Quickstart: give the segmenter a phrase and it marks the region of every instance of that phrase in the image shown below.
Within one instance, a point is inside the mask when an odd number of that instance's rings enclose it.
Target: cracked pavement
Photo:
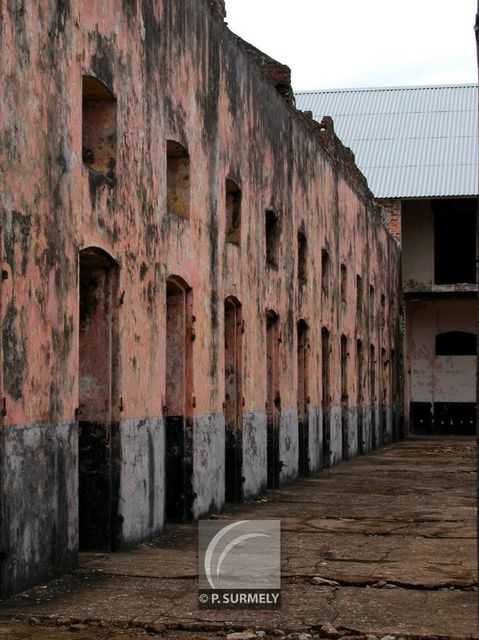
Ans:
[[[224,512],[214,517],[225,519],[282,519],[282,609],[275,611],[219,611],[199,610],[196,605],[197,550],[195,524],[170,526],[163,537],[130,551],[112,554],[81,554],[79,570],[70,575],[1,602],[0,638],[124,638],[157,633],[174,637],[214,637],[235,629],[314,633],[328,622],[343,636],[373,635],[418,638],[477,638],[477,617],[476,454],[475,439],[464,437],[413,438],[339,465],[243,504],[227,505]],[[316,576],[338,584],[326,585],[312,583]]]

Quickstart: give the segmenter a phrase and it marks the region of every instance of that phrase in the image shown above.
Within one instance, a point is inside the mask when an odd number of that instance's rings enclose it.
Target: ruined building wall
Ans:
[[[3,132],[0,149],[1,293],[1,528],[0,551],[2,595],[74,567],[78,549],[118,549],[161,532],[166,521],[196,517],[221,508],[226,495],[238,500],[316,470],[400,436],[399,253],[348,150],[337,140],[330,120],[319,125],[295,111],[284,88],[275,90],[251,55],[224,26],[220,3],[203,0],[118,0],[60,3],[44,0],[19,11],[6,1],[0,4],[2,30],[0,100]]]
[[[474,432],[477,396],[475,379],[477,353],[476,338],[477,310],[477,269],[476,265],[477,211],[477,198],[454,198],[424,199],[402,201],[402,269],[405,304],[405,354],[408,373],[406,387],[409,398],[410,428],[418,433],[434,433],[469,434]]]

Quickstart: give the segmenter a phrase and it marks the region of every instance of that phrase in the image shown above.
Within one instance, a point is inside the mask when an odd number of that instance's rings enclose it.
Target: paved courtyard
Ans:
[[[196,605],[197,548],[195,524],[170,527],[164,537],[126,553],[110,554],[82,554],[78,572],[2,602],[0,609],[0,638],[41,640],[137,638],[148,634],[168,637],[203,638],[219,637],[246,631],[242,636],[291,636],[308,640],[306,634],[334,637],[391,636],[417,638],[477,638],[476,448],[474,438],[414,438],[340,465],[243,505],[228,505],[224,513],[214,516],[226,519],[282,519],[282,608],[277,611],[199,611]]]

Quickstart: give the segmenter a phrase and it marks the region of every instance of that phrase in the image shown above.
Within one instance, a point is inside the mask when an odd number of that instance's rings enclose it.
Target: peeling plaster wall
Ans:
[[[477,317],[477,300],[455,300],[453,304],[449,301],[429,301],[408,303],[409,340],[408,351],[411,359],[410,396],[412,402],[476,402],[476,356],[435,356],[435,339],[437,334],[449,331],[464,331],[475,333]]]
[[[75,563],[77,548],[77,452],[75,412],[78,407],[79,363],[79,251],[87,246],[103,249],[118,266],[112,309],[115,315],[115,372],[111,394],[111,421],[119,425],[115,464],[118,486],[118,547],[151,536],[162,528],[165,491],[163,409],[165,404],[166,278],[175,274],[191,288],[191,317],[186,318],[192,341],[191,396],[186,399],[193,415],[193,516],[221,508],[224,498],[224,298],[234,296],[240,301],[243,322],[243,495],[250,498],[266,487],[266,385],[265,310],[277,312],[280,336],[281,454],[286,465],[281,481],[293,479],[297,468],[296,323],[303,318],[309,326],[309,395],[311,471],[321,465],[321,326],[330,332],[330,407],[340,407],[340,336],[348,338],[348,404],[353,414],[357,396],[355,343],[361,338],[367,362],[370,344],[400,358],[399,304],[399,249],[382,224],[380,211],[354,163],[354,155],[340,144],[329,118],[318,124],[294,110],[285,83],[288,69],[280,64],[281,94],[270,85],[277,76],[274,61],[268,60],[268,78],[256,63],[258,52],[229,32],[221,19],[222,11],[205,0],[97,0],[43,1],[17,5],[2,2],[0,9],[2,27],[0,100],[3,129],[0,184],[1,261],[8,278],[2,282],[2,375],[6,414],[1,417],[1,512],[2,590],[7,593],[66,570]],[[98,77],[117,99],[115,182],[96,173],[82,163],[82,74]],[[187,149],[190,162],[190,205],[189,220],[166,211],[166,142],[174,139]],[[226,243],[225,181],[232,178],[241,190],[241,244]],[[275,210],[281,227],[277,269],[265,265],[264,210]],[[306,282],[298,286],[296,238],[300,227],[308,240]],[[51,520],[38,517],[37,493],[21,493],[25,478],[35,477],[42,507],[55,515],[57,543],[53,544]],[[401,406],[400,390],[390,369],[386,381],[385,412]],[[321,296],[321,249],[331,256],[329,294]],[[337,410],[332,413],[333,463],[341,459]],[[341,262],[347,265],[347,297],[342,303],[338,275]],[[61,468],[37,462],[61,449],[64,461]],[[364,281],[364,303],[358,310],[355,297],[356,274]],[[349,420],[350,454],[355,454],[355,421]],[[364,404],[370,403],[365,361]],[[375,288],[375,307],[369,299],[369,284]],[[32,438],[20,436],[32,424]],[[382,312],[378,306],[381,294],[387,302]]]
[[[438,300],[407,301],[406,307],[407,333],[406,350],[409,370],[408,381],[408,396],[410,400],[411,428],[416,432],[460,434],[475,434],[476,422],[477,392],[476,384],[477,357],[473,355],[436,355],[436,335],[450,331],[463,331],[475,334],[477,321],[477,301],[472,299]]]

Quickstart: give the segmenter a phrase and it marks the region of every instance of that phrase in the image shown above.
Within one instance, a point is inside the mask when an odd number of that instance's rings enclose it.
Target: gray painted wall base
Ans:
[[[153,417],[151,418],[122,420],[119,427],[120,441],[120,480],[119,515],[122,521],[120,544],[131,545],[161,532],[164,524],[164,506],[165,438],[163,417]]]
[[[76,565],[78,544],[78,425],[72,421],[56,424],[32,424],[5,427],[2,432],[1,501],[1,566],[0,588],[3,596],[69,571]],[[118,427],[119,443],[117,464],[119,471],[119,546],[128,546],[159,534],[164,526],[165,486],[165,431],[163,417],[121,420]],[[194,416],[193,435],[193,516],[197,518],[223,508],[225,488],[225,426],[223,413]],[[253,498],[266,489],[267,480],[267,423],[265,411],[243,413],[243,495],[245,500]],[[280,480],[282,484],[293,481],[298,474],[298,417],[296,408],[282,410],[280,418],[280,458],[283,463]],[[343,451],[341,407],[334,404],[330,409],[331,465],[358,454],[357,407],[348,407],[347,434],[348,456]],[[322,411],[320,406],[309,406],[309,447],[310,473],[321,470],[323,437]],[[378,445],[387,444],[393,440],[393,413],[391,405],[382,411],[377,406],[375,410]],[[371,407],[362,407],[365,451],[370,450],[372,445]]]
[[[356,457],[358,454],[358,436],[357,429],[358,417],[357,406],[348,406],[348,435],[349,453],[348,458],[350,459]]]
[[[265,490],[267,482],[267,421],[266,412],[262,411],[256,412],[245,412],[243,416],[243,494],[245,500],[253,497]]]
[[[309,405],[308,411],[309,427],[309,464],[310,472],[314,473],[320,470],[321,466],[322,431],[321,430],[321,408],[318,406]]]
[[[0,485],[2,489],[0,518],[1,524],[1,534],[0,593],[2,597],[10,593],[17,592],[41,581],[55,577],[72,569],[77,564],[78,530],[78,432],[77,423],[64,422],[56,424],[29,424],[4,427],[1,435],[3,439],[2,476]]]
[[[298,475],[298,457],[299,453],[298,442],[298,413],[297,409],[281,410],[280,419],[280,429],[279,444],[280,450],[279,455],[282,466],[280,473],[280,484],[284,484],[288,482],[292,482]]]
[[[341,416],[341,406],[337,405],[332,405],[330,408],[330,432],[331,436],[330,451],[330,466],[338,463],[343,460],[342,443]]]
[[[193,489],[195,496],[193,507],[193,517],[197,518],[212,511],[218,511],[223,507],[225,491],[225,424],[223,412],[214,414],[198,415],[194,416],[193,441]]]

